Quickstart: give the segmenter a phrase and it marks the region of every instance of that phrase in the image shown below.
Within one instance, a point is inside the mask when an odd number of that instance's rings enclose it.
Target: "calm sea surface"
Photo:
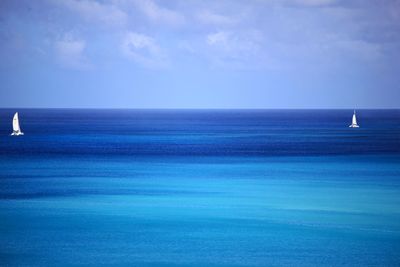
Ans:
[[[358,110],[357,116],[361,129],[348,129],[353,110],[290,110],[250,111],[228,110],[223,111],[177,110],[106,110],[18,109],[24,136],[11,137],[11,119],[16,110],[0,109],[0,266],[212,266],[400,266],[400,110]]]

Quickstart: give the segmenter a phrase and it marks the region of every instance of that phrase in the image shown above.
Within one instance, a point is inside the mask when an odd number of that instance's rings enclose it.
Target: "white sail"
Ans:
[[[352,120],[352,124],[355,125],[357,125],[356,114],[353,114]]]
[[[15,132],[19,132],[20,130],[20,128],[18,116],[18,112],[16,113],[15,114],[13,118],[13,131]]]
[[[358,128],[359,126],[357,123],[356,115],[355,111],[354,111],[352,119],[352,124],[348,127],[354,128]]]
[[[19,112],[16,112],[13,118],[13,133],[10,135],[23,135],[23,133],[21,131],[19,122],[18,113]]]

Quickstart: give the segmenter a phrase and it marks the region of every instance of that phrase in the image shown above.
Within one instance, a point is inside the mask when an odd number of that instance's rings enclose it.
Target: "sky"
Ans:
[[[276,108],[400,108],[400,0],[192,0],[18,0],[0,0],[0,107],[67,108]]]

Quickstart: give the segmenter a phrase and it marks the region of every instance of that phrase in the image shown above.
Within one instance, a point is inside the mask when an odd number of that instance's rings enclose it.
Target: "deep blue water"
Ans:
[[[11,119],[16,110],[0,109],[0,266],[236,266],[400,266],[400,110],[358,110],[359,129],[348,129],[353,110],[130,110],[18,109],[24,136],[11,137]]]

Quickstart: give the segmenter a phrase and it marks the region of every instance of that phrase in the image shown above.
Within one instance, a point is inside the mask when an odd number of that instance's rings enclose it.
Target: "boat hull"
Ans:
[[[20,132],[14,132],[10,135],[13,136],[17,136],[24,135],[24,133]]]

